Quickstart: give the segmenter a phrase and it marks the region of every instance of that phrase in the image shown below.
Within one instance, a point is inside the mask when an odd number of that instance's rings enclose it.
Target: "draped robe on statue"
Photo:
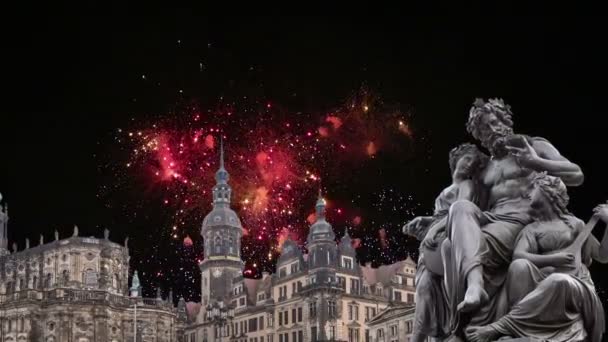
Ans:
[[[511,309],[491,326],[502,334],[509,336],[532,336],[553,341],[584,341],[600,342],[605,326],[603,309],[586,265],[582,265],[571,274],[553,273],[550,267],[541,269],[526,259],[516,259],[510,266],[505,287],[499,296],[501,301],[514,305]],[[570,226],[563,224],[535,223],[531,224],[522,230],[518,243],[525,239],[529,253],[544,254],[564,249],[574,241],[574,232],[570,227],[576,227],[576,218],[571,216],[567,218]],[[587,243],[583,249],[583,259],[587,264],[591,262]]]

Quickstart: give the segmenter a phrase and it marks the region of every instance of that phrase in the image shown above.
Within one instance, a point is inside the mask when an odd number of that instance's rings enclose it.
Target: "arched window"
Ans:
[[[6,294],[9,295],[13,293],[13,283],[11,282],[7,282],[6,285]]]
[[[20,291],[24,289],[25,287],[25,282],[23,278],[19,279],[19,289]]]
[[[38,281],[37,276],[33,276],[32,283],[32,287],[33,289],[37,289],[38,287]]]
[[[229,252],[230,254],[234,254],[233,238],[231,236],[229,239]]]
[[[216,236],[214,245],[215,253],[217,254],[221,254],[221,238],[218,236]]]
[[[22,316],[19,321],[19,331],[22,332],[23,332],[25,328],[24,319]]]
[[[44,286],[47,288],[51,287],[52,277],[51,273],[47,273],[45,280]]]
[[[65,285],[70,280],[69,276],[69,272],[68,270],[64,270],[62,273],[62,280]]]

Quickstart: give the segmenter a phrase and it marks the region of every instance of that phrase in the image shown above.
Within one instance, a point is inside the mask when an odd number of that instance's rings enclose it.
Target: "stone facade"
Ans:
[[[415,307],[412,305],[395,304],[388,307],[371,320],[368,324],[370,332],[370,342],[409,342],[412,338]],[[426,340],[430,341],[431,337]]]
[[[325,202],[320,196],[316,206],[316,221],[310,228],[306,246],[308,253],[304,253],[297,243],[289,239],[283,244],[281,254],[277,262],[275,274],[264,273],[262,279],[246,279],[242,277],[243,264],[240,258],[240,241],[234,237],[240,238],[240,222],[236,214],[229,208],[230,188],[227,183],[228,176],[222,161],[220,169],[216,175],[217,184],[214,188],[214,208],[203,222],[201,233],[205,241],[205,260],[201,263],[202,281],[202,305],[199,314],[185,329],[185,342],[215,342],[219,341],[258,342],[346,341],[351,342],[374,341],[370,320],[394,303],[413,304],[415,296],[414,283],[416,264],[410,259],[376,269],[359,265],[348,232],[344,235],[338,244],[331,224],[325,220]],[[219,321],[211,319],[207,311],[217,304],[221,307],[233,308],[233,315]]]
[[[34,341],[55,342],[106,342],[133,341],[135,313],[137,318],[138,341],[181,341],[183,325],[185,319],[185,305],[183,301],[179,311],[172,303],[159,299],[142,299],[138,288],[133,298],[128,295],[129,269],[129,256],[127,247],[110,241],[106,230],[105,238],[79,237],[75,226],[73,237],[60,240],[56,231],[54,241],[45,244],[41,237],[39,246],[30,247],[27,241],[25,250],[8,252],[5,243],[0,244],[0,342]],[[4,226],[0,239],[6,242],[6,225],[9,215],[0,209],[0,221]]]

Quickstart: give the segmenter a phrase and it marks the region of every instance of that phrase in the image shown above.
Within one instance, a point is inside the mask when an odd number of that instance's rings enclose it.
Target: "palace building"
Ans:
[[[129,256],[127,246],[109,241],[109,230],[105,231],[104,238],[78,237],[78,228],[74,227],[74,235],[65,239],[59,239],[59,234],[55,231],[55,240],[45,244],[41,235],[39,245],[32,247],[27,239],[24,250],[18,251],[15,243],[10,253],[7,248],[8,208],[0,203],[0,341],[7,342],[37,341],[52,342],[121,342],[134,341],[134,332],[137,332],[137,341],[162,342],[181,341],[186,320],[186,306],[182,299],[176,309],[171,300],[167,301],[160,298],[142,298],[138,276],[135,270],[129,296]]]
[[[310,227],[306,243],[307,253],[295,242],[289,239],[284,242],[274,274],[264,273],[262,279],[247,279],[243,277],[243,263],[240,253],[240,243],[242,228],[238,215],[230,208],[231,188],[228,183],[229,175],[224,166],[224,154],[221,146],[220,167],[216,174],[216,184],[213,189],[213,208],[203,221],[201,233],[204,239],[205,257],[200,265],[202,298],[201,309],[185,329],[185,342],[212,342],[223,341],[246,342],[287,342],[332,341],[364,342],[369,341],[408,341],[412,326],[415,292],[414,283],[416,264],[410,259],[375,269],[359,265],[348,232],[337,242],[332,226],[325,218],[326,203],[320,195],[316,204],[316,221]],[[384,321],[395,319],[393,313],[403,308],[407,314],[399,319],[408,321],[399,325],[399,338],[391,339],[391,331],[383,331]]]

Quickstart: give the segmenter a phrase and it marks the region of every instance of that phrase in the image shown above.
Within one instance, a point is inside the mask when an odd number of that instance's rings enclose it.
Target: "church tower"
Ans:
[[[215,176],[216,184],[212,189],[213,199],[213,210],[204,218],[200,235],[204,238],[204,261],[200,264],[201,274],[202,302],[203,306],[221,301],[225,302],[231,293],[233,279],[242,275],[244,265],[242,261],[240,252],[242,232],[242,227],[239,217],[230,207],[231,193],[231,188],[228,183],[229,175],[224,166],[224,157],[223,142],[220,142],[220,166]]]
[[[335,282],[335,268],[338,252],[334,233],[331,224],[327,222],[325,217],[326,207],[326,203],[319,191],[319,197],[316,204],[316,220],[310,228],[307,240],[309,271],[311,275],[311,282],[318,284],[329,284]]]

